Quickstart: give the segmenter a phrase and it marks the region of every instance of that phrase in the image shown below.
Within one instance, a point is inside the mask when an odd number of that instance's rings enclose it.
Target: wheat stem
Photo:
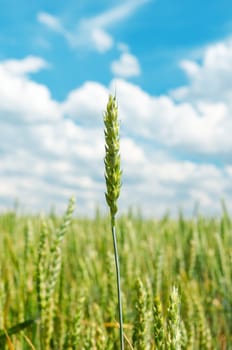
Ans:
[[[120,349],[124,350],[123,322],[122,307],[121,289],[120,282],[120,269],[117,245],[115,222],[115,216],[117,212],[117,201],[120,193],[121,181],[120,158],[119,151],[120,147],[119,138],[118,110],[115,97],[110,96],[109,99],[104,117],[105,131],[105,172],[106,188],[107,190],[105,194],[106,200],[110,210],[111,222],[111,228],[113,241],[115,262],[117,282],[118,306],[119,319],[120,345]]]
[[[120,274],[120,267],[118,255],[117,244],[116,235],[116,231],[115,226],[112,226],[112,233],[114,249],[115,263],[116,269],[117,285],[118,305],[119,322],[120,342],[121,346],[121,350],[124,350],[124,344],[123,325],[123,321],[122,302],[121,293]]]

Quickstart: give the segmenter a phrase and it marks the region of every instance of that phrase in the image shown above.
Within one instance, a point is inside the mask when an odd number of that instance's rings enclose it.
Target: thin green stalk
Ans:
[[[112,230],[113,244],[114,248],[115,264],[116,270],[117,286],[118,304],[118,308],[120,332],[120,338],[121,350],[124,350],[124,344],[123,325],[123,321],[122,302],[121,293],[120,274],[120,266],[119,262],[117,246],[116,231],[115,226],[111,225]]]

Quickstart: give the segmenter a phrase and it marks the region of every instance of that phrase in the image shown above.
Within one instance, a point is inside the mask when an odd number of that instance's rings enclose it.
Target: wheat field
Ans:
[[[101,216],[97,211],[95,219],[71,218],[73,202],[62,219],[51,214],[44,218],[37,216],[21,216],[14,212],[5,213],[0,216],[1,277],[0,282],[0,332],[1,349],[15,349],[19,350],[34,349],[119,349],[114,259],[111,238],[109,234],[109,218]],[[121,277],[125,341],[125,349],[232,349],[232,297],[232,272],[231,268],[232,254],[232,222],[225,208],[221,218],[206,218],[199,216],[190,220],[185,220],[181,214],[176,221],[167,216],[157,221],[145,219],[132,213],[119,217],[117,221],[118,242],[121,265]]]

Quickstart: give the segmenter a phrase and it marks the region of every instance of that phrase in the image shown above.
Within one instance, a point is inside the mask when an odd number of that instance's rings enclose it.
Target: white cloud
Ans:
[[[228,165],[225,170],[226,170],[227,174],[232,177],[232,165]]]
[[[171,95],[179,101],[186,100],[196,103],[199,100],[205,100],[209,102],[218,102],[226,101],[228,104],[231,100],[232,86],[232,71],[231,67],[232,57],[232,37],[221,42],[207,46],[203,51],[201,57],[201,63],[189,60],[183,60],[180,64],[189,79],[189,84],[173,91]]]
[[[86,82],[84,85],[71,92],[68,96],[66,100],[63,104],[62,109],[64,114],[69,116],[76,121],[78,125],[93,127],[102,127],[102,121],[103,111],[106,105],[108,98],[108,91],[105,87],[98,83],[94,82]]]
[[[87,47],[88,49],[92,49],[97,51],[103,53],[107,51],[112,48],[114,41],[111,35],[107,33],[104,29],[98,26],[91,25],[90,20],[86,21],[81,21],[77,30],[72,31],[66,30],[61,22],[58,18],[47,13],[39,13],[37,17],[38,21],[43,24],[48,28],[64,37],[70,46],[74,48],[79,47]]]
[[[188,161],[178,161],[164,154],[160,160],[155,150],[152,154],[146,154],[142,160],[139,155],[137,162],[127,156],[126,162],[123,161],[123,166],[124,185],[122,189],[122,206],[123,200],[127,203],[142,208],[145,214],[153,216],[162,215],[169,208],[172,214],[176,214],[181,206],[185,214],[191,215],[197,201],[200,206],[200,210],[208,214],[214,214],[220,212],[220,200],[223,194],[231,205],[231,199],[226,196],[228,188],[231,194],[232,187],[229,183],[229,177],[225,174],[223,169],[218,169],[215,165],[207,164],[199,164]],[[135,148],[135,154],[137,154],[136,147]],[[122,154],[123,160],[125,156]]]
[[[0,62],[0,78],[1,82],[0,89],[0,119],[6,122],[10,121],[15,122],[15,121],[34,122],[39,122],[43,120],[55,121],[60,118],[60,110],[57,102],[51,100],[50,92],[47,87],[29,80],[26,74],[36,72],[45,67],[47,67],[47,63],[43,60],[39,58],[30,56],[22,60],[12,60]]]
[[[130,16],[141,6],[150,1],[151,0],[128,0],[123,3],[108,10],[94,17],[84,20],[85,23],[96,27],[105,28],[110,27],[115,24],[124,20]]]
[[[37,18],[40,23],[45,25],[46,26],[50,29],[54,31],[59,33],[63,33],[64,29],[58,17],[52,15],[45,12],[40,12],[39,14],[38,12]]]
[[[101,53],[103,53],[109,50],[113,45],[113,39],[108,33],[103,30],[99,28],[97,28],[92,30],[90,35],[92,42],[97,50],[98,51]]]
[[[48,13],[44,12],[40,12],[37,16],[37,20],[46,27],[50,30],[53,31],[58,34],[65,38],[65,39],[71,47],[72,46],[76,46],[75,44],[76,38],[75,40],[76,34],[71,32],[68,30],[66,30],[65,26],[64,26],[59,18]]]
[[[78,48],[82,47],[103,53],[111,49],[114,44],[114,39],[108,30],[118,23],[126,19],[130,16],[141,6],[150,1],[151,0],[128,0],[123,3],[101,13],[96,16],[87,18],[82,18],[73,30],[67,30],[66,27],[59,18],[45,12],[39,13],[37,17],[38,21],[43,24],[51,30],[63,36],[71,47]]]
[[[184,102],[175,103],[170,96],[161,96],[157,97],[149,95],[139,87],[132,84],[121,79],[117,79],[111,83],[111,90],[117,92],[117,96],[120,103],[120,110],[126,126],[132,135],[145,137],[164,146],[172,147],[186,153],[199,154],[204,155],[215,154],[213,155],[222,154],[228,157],[232,150],[232,141],[229,130],[232,130],[231,107],[224,103],[216,102],[211,102],[202,100],[195,104],[188,102]]]
[[[50,66],[49,65],[46,61],[39,57],[33,56],[29,56],[21,60],[9,60],[1,62],[1,67],[9,73],[16,75],[23,75],[31,73],[35,73],[41,70],[42,69],[47,68]]]
[[[112,62],[111,67],[112,72],[117,76],[128,78],[127,77],[137,76],[140,75],[141,72],[139,62],[137,58],[133,55],[129,53],[122,53],[119,59],[120,60],[114,61]]]

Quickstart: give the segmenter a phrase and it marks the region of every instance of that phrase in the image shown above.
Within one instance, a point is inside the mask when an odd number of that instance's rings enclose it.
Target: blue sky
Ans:
[[[114,23],[106,25],[106,30],[114,39],[114,43],[111,48],[103,53],[95,51],[89,47],[68,44],[62,36],[51,31],[38,20],[39,14],[46,13],[59,19],[66,30],[72,32],[75,36],[75,30],[83,19],[92,19],[122,6],[127,2],[113,1],[99,1],[95,3],[88,1],[76,4],[72,0],[68,5],[60,1],[45,2],[29,1],[13,1],[2,1],[0,18],[1,40],[1,57],[4,59],[9,57],[22,58],[29,54],[42,56],[52,65],[52,69],[43,71],[33,78],[37,81],[43,83],[50,87],[53,97],[60,100],[64,99],[69,91],[87,80],[95,80],[107,85],[113,76],[110,66],[111,62],[119,58],[120,54],[117,45],[122,42],[129,46],[129,50],[139,59],[142,71],[142,75],[129,79],[141,86],[148,92],[159,94],[179,85],[185,81],[185,77],[178,66],[178,61],[184,56],[191,56],[194,50],[208,43],[223,38],[230,33],[232,25],[231,1],[208,1],[200,2],[196,1],[164,0],[137,1],[138,5],[129,13]]]
[[[54,206],[62,210],[70,195],[75,194],[80,204],[80,213],[92,213],[97,203],[104,208],[102,117],[109,92],[116,90],[122,127],[122,160],[124,174],[121,203],[122,211],[129,206],[140,206],[146,215],[162,215],[168,207],[174,214],[181,205],[189,215],[197,201],[204,213],[214,214],[220,212],[220,198],[225,197],[228,207],[232,209],[232,164],[231,160],[232,144],[229,131],[232,127],[231,106],[232,86],[232,7],[230,0],[215,1],[144,0],[64,2],[60,1],[24,1],[2,0],[0,18],[0,77],[2,84],[0,91],[0,146],[1,164],[0,168],[2,208],[11,207],[16,198],[29,210],[38,211]]]

